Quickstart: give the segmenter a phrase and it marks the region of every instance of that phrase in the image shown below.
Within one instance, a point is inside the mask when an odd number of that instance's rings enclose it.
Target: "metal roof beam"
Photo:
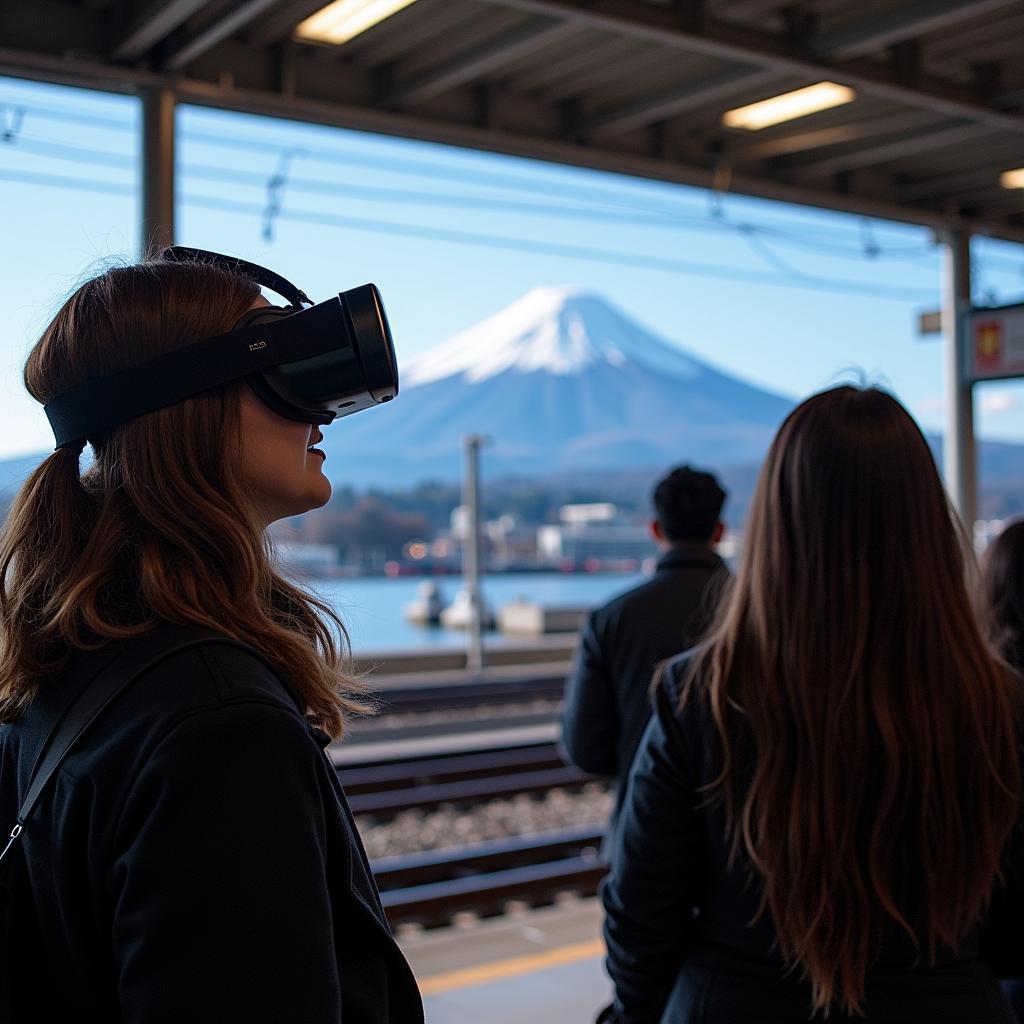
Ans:
[[[778,136],[757,141],[745,146],[730,148],[728,152],[729,160],[734,164],[745,163],[788,156],[794,154],[921,127],[922,121],[930,116],[925,111],[904,111],[895,114],[869,117],[856,121],[846,121],[829,127]]]
[[[986,186],[998,180],[998,170],[993,171],[993,165],[998,166],[1000,162],[997,154],[993,154],[984,168],[965,170],[923,178],[919,178],[897,188],[897,197],[900,202],[914,203],[925,200],[942,199],[951,196],[955,197],[984,190]],[[1010,169],[1012,161],[1006,159],[1004,169]],[[1011,190],[1005,190],[1008,196],[1013,194]]]
[[[112,55],[115,60],[136,60],[153,46],[165,38],[205,5],[209,0],[155,0],[136,19],[127,33],[113,48]]]
[[[738,63],[746,63],[811,80],[833,79],[892,102],[927,108],[950,117],[966,117],[1024,135],[1024,117],[996,109],[974,91],[943,80],[922,76],[915,84],[903,81],[895,70],[886,65],[861,58],[838,62],[799,55],[787,39],[711,20],[698,27],[686,27],[673,10],[634,0],[489,0],[500,5],[534,13],[570,19],[584,25]]]
[[[958,121],[939,124],[917,132],[901,132],[892,137],[869,146],[858,145],[846,152],[804,160],[787,161],[785,171],[794,171],[802,176],[822,176],[841,171],[853,170],[913,156],[970,141],[991,134],[993,130],[990,126],[970,121]]]
[[[528,94],[535,91],[549,94],[553,88],[575,80],[577,75],[624,60],[635,54],[643,46],[632,39],[610,38],[599,44],[579,48],[562,56],[557,63],[546,61],[516,76],[515,91]]]
[[[755,68],[745,65],[710,75],[680,83],[598,112],[583,123],[582,134],[592,139],[621,133],[695,109],[706,104],[713,103],[746,88],[756,88],[778,79],[776,70]]]
[[[548,45],[579,31],[572,21],[536,15],[477,45],[469,47],[451,58],[397,85],[384,96],[383,102],[387,104],[425,98],[445,92],[482,77],[532,52],[541,46]]]
[[[740,21],[780,14],[781,10],[788,5],[786,0],[741,0],[737,2],[733,1],[722,13],[728,21]]]
[[[816,57],[845,56],[867,52],[906,39],[909,35],[994,9],[1018,0],[917,0],[911,3],[901,3],[892,9],[859,19],[833,30],[812,36],[807,42],[807,48]],[[584,132],[595,137],[604,137],[677,115],[707,103],[712,103],[747,86],[754,88],[769,81],[765,71],[746,67],[746,78],[742,71],[727,71],[707,79],[708,87],[703,95],[698,81],[678,84],[599,113],[584,125]]]
[[[359,42],[353,40],[340,47],[320,47],[328,59],[346,58],[345,47],[350,55],[354,52],[351,43],[355,43],[355,63],[376,73],[374,69],[391,63],[393,72],[404,55],[430,53],[439,39],[458,38],[460,32],[473,27],[474,22],[467,23],[465,7],[460,3],[449,0],[418,0],[394,17],[404,17],[398,28],[370,35],[370,39]],[[422,61],[417,70],[408,74],[410,78],[424,70]],[[411,13],[414,17],[411,23],[406,16]]]
[[[78,57],[0,45],[0,68],[3,74],[121,92],[163,84],[174,90],[179,102],[417,139],[708,188],[716,187],[714,171],[707,166],[567,142],[535,128],[509,128],[504,130],[354,104],[345,94],[296,95],[246,86],[231,86]],[[731,192],[940,228],[955,226],[1024,244],[1024,213],[1018,215],[1003,208],[990,212],[985,209],[961,215],[957,208],[940,204],[916,205],[899,201],[898,189],[879,186],[854,192],[840,191],[817,184],[789,183],[763,174],[733,173],[729,185]],[[1002,145],[1012,146],[1015,136],[1008,132]]]
[[[254,46],[263,46],[289,36],[297,25],[327,4],[328,0],[289,0],[270,12],[260,23],[252,28],[248,34],[248,41]]]
[[[275,4],[278,0],[237,0],[229,9],[184,41],[168,55],[163,64],[169,70],[178,71],[231,35],[243,28],[267,9]]]
[[[967,19],[991,13],[1019,2],[1016,0],[905,0],[901,0],[887,9],[857,18],[815,34],[809,41],[809,52],[817,57],[851,57],[870,53],[926,33],[949,27]]]

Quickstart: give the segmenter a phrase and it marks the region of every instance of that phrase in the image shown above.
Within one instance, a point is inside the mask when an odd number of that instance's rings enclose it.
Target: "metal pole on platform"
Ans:
[[[467,626],[467,670],[474,672],[480,672],[484,666],[483,625],[483,601],[480,586],[481,522],[479,475],[479,453],[486,439],[477,435],[469,435],[464,438],[464,457],[463,504],[466,516],[463,555],[464,584],[468,599],[470,617]]]
[[[174,243],[175,143],[175,121],[176,99],[172,90],[162,87],[153,87],[142,90],[142,184],[141,245],[143,257],[152,249],[165,247]]]
[[[977,514],[977,490],[972,386],[968,370],[968,344],[965,315],[971,306],[970,234],[962,230],[952,229],[945,233],[943,239],[943,303],[941,320],[944,334],[944,358],[946,401],[946,428],[943,453],[944,473],[947,490],[967,529],[972,542],[974,525]]]

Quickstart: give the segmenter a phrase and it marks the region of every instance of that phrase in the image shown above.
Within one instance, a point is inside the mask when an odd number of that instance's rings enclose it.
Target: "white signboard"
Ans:
[[[1012,306],[974,310],[966,316],[969,359],[968,375],[971,379],[978,380],[1024,376],[1024,303]]]

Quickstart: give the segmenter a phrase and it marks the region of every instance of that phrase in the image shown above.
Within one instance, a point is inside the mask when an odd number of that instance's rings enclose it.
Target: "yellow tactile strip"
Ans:
[[[446,972],[421,979],[419,983],[422,996],[430,996],[516,977],[597,957],[604,955],[604,943],[598,939],[555,948],[539,953],[522,955],[490,963]]]

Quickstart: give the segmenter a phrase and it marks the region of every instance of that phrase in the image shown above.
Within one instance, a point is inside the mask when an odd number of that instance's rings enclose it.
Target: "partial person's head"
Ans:
[[[0,550],[0,611],[4,640],[0,657],[0,719],[13,714],[29,700],[39,679],[77,645],[138,632],[160,619],[194,623],[227,632],[262,649],[294,678],[329,731],[340,732],[343,701],[335,692],[343,678],[334,634],[342,631],[330,610],[275,573],[264,529],[271,521],[324,505],[331,495],[319,455],[306,449],[321,436],[319,427],[286,419],[266,407],[243,380],[204,392],[119,425],[101,437],[90,437],[95,459],[83,474],[75,447],[59,447],[32,473],[13,504]],[[24,378],[28,392],[43,404],[85,382],[229,331],[248,310],[265,303],[251,279],[210,264],[158,260],[109,270],[79,287],[62,306],[28,356]]]
[[[1003,657],[1019,671],[1024,671],[1024,519],[1009,524],[988,546],[982,560],[982,587],[992,640]]]
[[[724,530],[720,515],[727,495],[713,475],[685,465],[674,469],[656,484],[651,497],[656,517],[651,523],[651,531],[656,540],[666,547],[689,542],[714,545],[720,540]]]
[[[838,621],[855,623],[900,593],[908,596],[915,588],[927,586],[940,602],[948,594],[962,592],[964,557],[962,541],[930,449],[919,427],[895,397],[879,389],[842,386],[814,395],[795,408],[780,427],[765,459],[748,515],[740,583],[745,591],[786,600],[786,609],[771,609],[772,615],[818,615],[825,596]],[[900,607],[901,618],[911,610]]]
[[[722,767],[712,795],[724,805],[733,859],[742,857],[763,883],[762,912],[771,915],[783,955],[810,978],[814,1008],[861,1008],[866,975],[883,928],[906,933],[927,963],[940,948],[956,949],[987,903],[1019,811],[1020,785],[1017,745],[1020,699],[1015,682],[986,642],[967,584],[974,559],[961,524],[950,506],[926,439],[901,403],[877,388],[838,387],[813,396],[795,408],[779,429],[764,462],[747,520],[738,577],[705,646],[697,651],[684,699],[706,698],[716,728]]]

